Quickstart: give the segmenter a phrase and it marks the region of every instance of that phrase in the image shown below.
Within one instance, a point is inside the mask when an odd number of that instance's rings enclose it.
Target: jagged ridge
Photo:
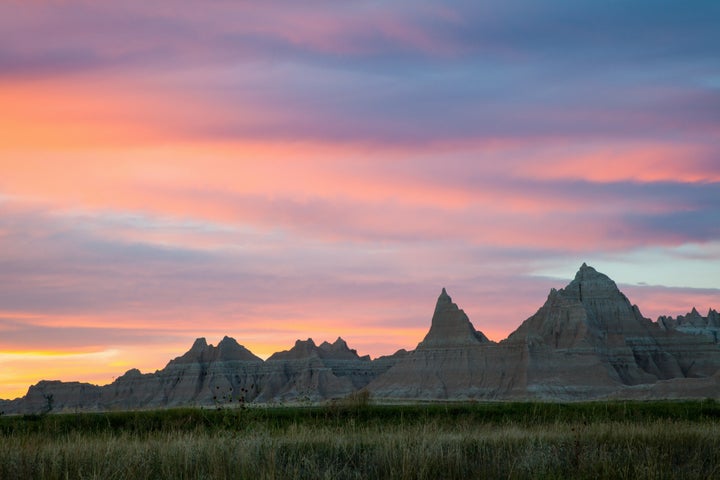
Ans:
[[[706,396],[719,397],[720,349],[717,344],[720,321],[717,311],[711,309],[705,318],[694,309],[684,317],[660,317],[656,324],[645,318],[610,278],[583,263],[573,280],[563,289],[551,291],[544,305],[499,344],[491,341],[473,326],[466,314],[452,300],[444,288],[438,298],[428,333],[413,352],[402,350],[393,355],[372,360],[357,353],[340,336],[334,343],[324,342],[317,346],[312,339],[300,340],[288,351],[275,353],[265,362],[229,336],[213,347],[203,337],[196,340],[188,352],[170,361],[164,369],[146,375],[133,368],[111,384],[103,387],[75,382],[43,381],[31,387],[24,398],[0,402],[0,410],[8,412],[40,412],[48,409],[51,398],[53,411],[148,408],[181,405],[204,405],[221,406],[230,403],[309,400],[314,401],[343,396],[365,387],[377,398],[571,399]]]

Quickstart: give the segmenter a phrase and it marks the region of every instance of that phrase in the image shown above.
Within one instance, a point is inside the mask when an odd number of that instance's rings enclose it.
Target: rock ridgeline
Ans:
[[[713,309],[710,309],[707,316],[703,317],[694,307],[692,311],[683,316],[682,315],[675,318],[668,316],[662,316],[658,318],[658,324],[664,330],[675,330],[687,333],[699,335],[704,335],[712,339],[716,344],[720,342],[720,313]]]
[[[216,406],[253,402],[318,401],[343,397],[364,388],[376,399],[390,399],[584,400],[610,398],[720,398],[720,317],[713,309],[704,318],[694,309],[684,317],[660,317],[656,323],[646,319],[607,276],[584,264],[565,289],[552,289],[544,305],[503,341],[495,343],[479,332],[443,288],[437,302],[428,334],[412,351],[401,350],[393,355],[375,359],[357,354],[342,338],[316,345],[312,339],[300,340],[289,350],[276,353],[264,361],[228,336],[215,347],[202,338],[198,339],[187,353],[170,361],[164,369],[145,375],[134,368],[105,387],[75,382],[43,381],[31,387],[25,397],[10,401],[0,401],[0,410],[10,413],[151,408],[185,405]]]

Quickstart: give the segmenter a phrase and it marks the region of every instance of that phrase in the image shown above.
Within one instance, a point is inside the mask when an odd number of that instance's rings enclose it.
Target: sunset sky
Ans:
[[[720,1],[629,1],[345,2],[315,1],[34,1],[0,2],[0,398],[16,398],[41,379],[75,380],[106,384],[133,366],[150,373],[186,351],[201,335],[214,345],[226,334],[262,357],[290,348],[297,338],[334,341],[340,335],[361,354],[377,356],[415,347],[426,332],[442,286],[488,337],[499,342],[542,305],[551,287],[562,288],[584,261],[610,276],[647,317],[720,307]]]

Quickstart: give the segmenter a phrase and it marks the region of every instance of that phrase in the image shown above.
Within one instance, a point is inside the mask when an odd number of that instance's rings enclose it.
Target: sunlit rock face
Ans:
[[[106,387],[74,382],[43,381],[31,387],[25,397],[13,400],[0,400],[0,411],[7,413],[34,413],[170,407],[188,405],[221,408],[248,403],[324,401],[342,397],[366,388],[376,400],[467,399],[514,400],[586,400],[608,398],[720,398],[720,348],[718,344],[720,317],[714,309],[704,317],[694,309],[684,317],[660,317],[656,323],[645,318],[610,278],[583,263],[573,280],[564,288],[550,292],[545,303],[504,341],[495,344],[474,327],[467,315],[452,300],[444,288],[438,298],[426,337],[413,349],[372,360],[350,348],[342,338],[317,345],[312,339],[298,340],[291,349],[276,353],[264,361],[228,336],[215,347],[200,337],[186,353],[170,361],[164,369],[146,375],[133,368]]]

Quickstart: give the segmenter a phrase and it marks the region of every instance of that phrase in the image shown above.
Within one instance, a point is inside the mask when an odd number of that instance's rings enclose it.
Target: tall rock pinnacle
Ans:
[[[437,301],[430,329],[423,341],[418,346],[418,348],[443,348],[481,344],[489,341],[483,333],[476,330],[463,310],[459,309],[457,305],[454,303],[444,287]]]
[[[642,316],[640,312],[618,288],[614,281],[604,274],[583,263],[573,279],[565,288],[558,290],[553,289],[546,302],[537,313],[524,322],[517,330],[510,335],[509,339],[529,338],[540,339],[546,344],[558,348],[578,347],[582,345],[606,348],[610,344],[625,345],[624,336],[645,337],[655,330],[654,325]]]

